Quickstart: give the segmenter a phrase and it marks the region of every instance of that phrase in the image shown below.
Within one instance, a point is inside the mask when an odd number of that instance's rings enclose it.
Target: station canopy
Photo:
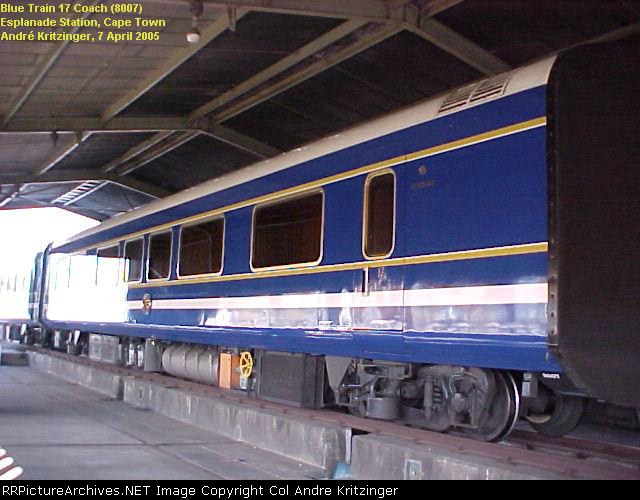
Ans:
[[[635,36],[640,32],[640,1],[550,0],[140,0],[143,13],[113,13],[111,6],[134,1],[69,0],[68,4],[87,7],[45,15],[51,19],[69,19],[75,27],[59,28],[58,32],[98,35],[91,21],[97,20],[105,33],[127,33],[127,27],[104,28],[105,22],[130,20],[145,26],[132,28],[132,39],[85,42],[40,40],[0,41],[0,209],[55,206],[102,220],[179,191],[487,76],[499,74],[563,49],[588,42]],[[43,13],[0,14],[4,18],[43,19]],[[187,32],[194,40],[194,27],[198,32],[196,43],[187,42]],[[11,5],[33,3],[19,0]]]

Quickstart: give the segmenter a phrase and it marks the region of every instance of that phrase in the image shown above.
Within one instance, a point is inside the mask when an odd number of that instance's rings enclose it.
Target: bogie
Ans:
[[[345,406],[355,415],[378,419],[404,422],[414,426],[441,432],[451,429],[462,429],[472,438],[487,441],[500,440],[512,430],[520,415],[520,394],[515,381],[510,373],[484,369],[442,365],[436,366],[418,366],[354,361],[349,367],[340,386],[338,404]]]

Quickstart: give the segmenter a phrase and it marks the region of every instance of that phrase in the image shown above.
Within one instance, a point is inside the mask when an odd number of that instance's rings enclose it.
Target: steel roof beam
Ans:
[[[159,157],[181,146],[196,137],[202,132],[199,131],[189,131],[174,134],[170,137],[162,144],[157,148],[152,148],[142,154],[132,161],[123,164],[114,171],[121,176],[128,174],[153,161]]]
[[[463,2],[463,0],[432,0],[428,1],[421,7],[420,12],[423,17],[429,17],[434,16],[441,12],[450,8]]]
[[[160,68],[152,73],[135,89],[131,91],[110,106],[102,115],[102,121],[107,122],[113,118],[160,82],[204,47],[213,40],[226,31],[229,27],[230,19],[226,16],[222,16],[202,30],[199,43],[191,44],[180,50],[168,61]],[[234,19],[237,21],[248,12],[244,10],[237,11]]]
[[[83,133],[77,134],[73,142],[69,145],[64,146],[56,151],[44,162],[42,166],[33,172],[33,176],[37,177],[47,172],[73,152],[87,139],[93,134],[90,132],[88,133]]]
[[[139,133],[170,131],[170,132],[189,130],[186,118],[176,117],[116,117],[105,124],[100,118],[90,117],[65,117],[51,118],[27,117],[25,118],[15,118],[7,128],[0,130],[0,135],[30,133],[44,133],[49,134],[53,132],[64,133],[116,133],[120,132]]]
[[[57,169],[40,175],[37,180],[24,179],[23,182],[33,184],[42,183],[53,184],[57,183],[80,182],[91,180],[105,180],[106,178],[105,174],[99,170],[95,169],[79,170],[63,170]]]
[[[17,184],[8,192],[0,195],[0,208],[2,208],[9,204],[11,201],[19,196],[21,189],[25,186],[22,184]]]
[[[355,20],[350,20],[331,30],[313,41],[272,65],[200,107],[190,114],[188,120],[192,122],[201,118],[239,97],[249,92],[264,83],[280,75],[291,68],[350,34],[366,25],[367,21]]]
[[[64,41],[61,43],[55,44],[52,51],[47,55],[28,82],[24,85],[24,89],[15,97],[3,119],[3,127],[7,126],[40,84],[51,68],[57,61],[71,41]],[[100,0],[79,2],[90,6],[94,6],[102,2]],[[75,16],[75,19],[87,19],[93,14],[89,12],[79,16]],[[75,34],[84,28],[80,26],[73,29],[70,33]]]
[[[121,176],[113,174],[102,174],[102,177],[111,182],[146,195],[152,196],[156,198],[163,198],[173,194],[173,192],[155,185],[150,184],[127,176]]]
[[[192,140],[202,133],[263,159],[282,153],[281,151],[245,135],[226,127],[216,125],[210,127],[179,133],[158,134],[139,145],[132,148],[123,155],[102,168],[101,172],[108,172],[115,171],[119,175],[126,175],[149,163]]]
[[[278,149],[263,143],[241,133],[221,125],[214,125],[208,130],[203,132],[218,140],[261,158],[264,159],[270,158],[282,153],[282,151]]]
[[[601,42],[613,41],[621,39],[626,37],[635,35],[640,34],[640,23],[634,23],[618,29],[617,29],[596,37],[589,40],[578,45]]]
[[[105,172],[109,172],[126,162],[138,156],[169,137],[174,134],[172,131],[167,131],[156,134],[150,138],[135,146],[119,157],[113,160],[99,170]]]
[[[431,9],[426,3],[424,13],[412,5],[406,5],[407,17],[404,23],[406,29],[423,38],[472,67],[487,75],[498,74],[510,70],[512,66],[440,22],[430,17],[437,13],[460,2],[431,2]]]
[[[256,92],[236,100],[229,106],[208,116],[204,121],[208,122],[210,126],[221,123],[303,82],[356,55],[402,31],[403,27],[398,24],[386,24],[376,26],[367,33],[360,36],[352,43],[320,57],[296,71],[261,88]]]

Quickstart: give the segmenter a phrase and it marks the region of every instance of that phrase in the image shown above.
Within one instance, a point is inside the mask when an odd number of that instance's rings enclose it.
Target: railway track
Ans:
[[[510,434],[504,444],[520,447],[529,450],[567,456],[574,459],[586,461],[595,465],[604,464],[626,468],[640,472],[640,447],[631,446],[603,441],[567,436],[558,438],[551,438],[531,431],[517,430]]]
[[[131,376],[167,387],[175,388],[241,405],[251,405],[259,408],[348,428],[355,434],[369,434],[392,437],[416,444],[435,447],[458,454],[467,454],[515,466],[526,466],[551,472],[556,475],[570,479],[640,480],[640,447],[636,447],[571,437],[551,438],[532,432],[516,430],[502,443],[488,443],[476,441],[459,435],[437,433],[407,426],[392,422],[366,419],[338,412],[293,407],[278,403],[258,399],[240,391],[231,391],[163,374],[144,372],[137,369],[109,364],[50,350],[37,346],[27,346],[30,350],[76,363],[95,367],[110,373],[126,376]]]

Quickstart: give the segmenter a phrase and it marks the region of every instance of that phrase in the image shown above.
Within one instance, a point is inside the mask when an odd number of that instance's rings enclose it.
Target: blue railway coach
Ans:
[[[542,432],[562,435],[578,423],[587,395],[630,407],[640,407],[639,371],[640,347],[635,331],[640,323],[638,245],[640,238],[640,157],[639,124],[640,52],[637,40],[578,47],[512,72],[484,80],[140,208],[48,249],[41,322],[44,332],[73,332],[71,347],[117,335],[131,364],[257,392],[257,396],[309,406],[340,405],[361,416],[405,422],[438,431],[458,427],[477,439],[499,440],[524,416]]]

